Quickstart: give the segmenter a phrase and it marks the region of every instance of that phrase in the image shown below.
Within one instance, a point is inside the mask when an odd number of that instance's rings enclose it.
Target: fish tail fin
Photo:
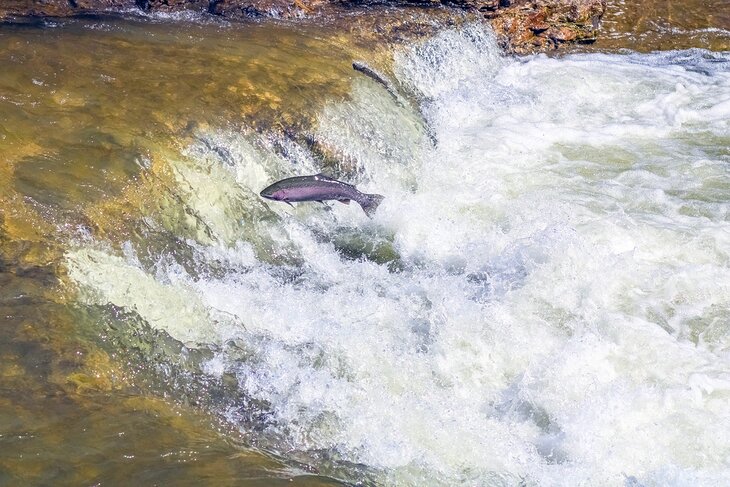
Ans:
[[[363,194],[363,198],[358,202],[368,217],[372,218],[375,212],[380,204],[384,198],[384,196],[377,194]]]

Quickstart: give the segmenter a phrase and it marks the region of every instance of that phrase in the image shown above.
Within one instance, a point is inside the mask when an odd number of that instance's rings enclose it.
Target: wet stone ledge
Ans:
[[[600,21],[606,9],[606,0],[535,0],[529,1],[490,0],[483,2],[491,4],[478,7],[491,21],[493,27],[504,47],[513,52],[522,53],[551,50],[566,44],[579,43],[590,43],[596,40]]]
[[[360,8],[372,9],[378,6],[396,7],[401,6],[435,7],[440,6],[472,12],[483,17],[492,24],[502,46],[507,50],[516,53],[527,53],[551,50],[574,43],[588,43],[596,40],[599,22],[606,9],[606,0],[24,0],[5,0],[0,3],[0,22],[13,22],[36,18],[135,12],[160,13],[183,12],[187,11],[233,19],[243,19],[255,17],[301,18],[336,15]]]

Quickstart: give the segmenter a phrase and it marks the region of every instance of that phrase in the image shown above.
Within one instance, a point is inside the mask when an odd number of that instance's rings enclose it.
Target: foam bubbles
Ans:
[[[81,285],[86,300],[134,308],[146,321],[182,341],[222,345],[232,340],[246,349],[246,359],[221,349],[203,370],[212,377],[233,374],[242,392],[267,406],[270,419],[260,437],[281,451],[328,451],[332,458],[363,465],[385,484],[398,485],[720,485],[730,482],[730,324],[730,240],[728,166],[730,73],[726,56],[695,51],[652,55],[572,55],[558,60],[539,56],[517,60],[501,57],[490,34],[476,26],[448,32],[395,57],[399,86],[422,99],[427,131],[377,83],[354,81],[352,100],[334,102],[320,114],[319,136],[335,154],[347,155],[363,188],[384,191],[388,197],[371,222],[356,208],[263,206],[254,211],[256,188],[293,170],[290,161],[238,134],[208,134],[226,157],[206,144],[193,146],[175,173],[186,201],[221,238],[195,243],[201,266],[215,259],[226,272],[195,277],[176,266],[159,265],[146,269],[132,259],[83,248],[68,255],[71,277]],[[316,171],[314,160],[302,155],[298,167]],[[224,412],[236,422],[237,410]]]

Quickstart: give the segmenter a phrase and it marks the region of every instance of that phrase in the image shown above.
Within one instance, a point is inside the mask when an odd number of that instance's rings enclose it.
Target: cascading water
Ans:
[[[313,137],[341,162],[322,169],[314,156],[294,143],[220,129],[204,130],[177,160],[170,160],[178,200],[207,229],[178,242],[192,257],[184,263],[171,251],[142,260],[131,242],[122,254],[106,249],[103,242],[81,242],[67,254],[67,266],[84,302],[124,307],[187,346],[210,351],[199,372],[212,381],[233,377],[237,389],[251,404],[221,403],[219,412],[235,424],[255,406],[266,416],[256,434],[261,445],[286,454],[319,452],[350,468],[350,481],[366,474],[375,482],[394,485],[727,485],[730,479],[730,55],[695,50],[643,55],[574,54],[558,59],[537,56],[520,59],[503,58],[487,30],[473,25],[442,33],[395,56],[394,71],[403,99],[395,98],[373,79],[355,78],[349,100],[332,102],[321,111]],[[387,195],[372,221],[356,206],[301,204],[296,209],[259,199],[257,191],[279,177],[333,171],[365,191]],[[178,232],[171,220],[156,223]]]

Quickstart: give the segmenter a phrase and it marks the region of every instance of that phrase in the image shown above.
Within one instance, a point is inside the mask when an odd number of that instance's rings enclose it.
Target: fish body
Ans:
[[[357,202],[365,212],[367,216],[371,217],[384,197],[382,195],[362,193],[354,186],[321,174],[316,175],[291,177],[276,182],[261,191],[260,195],[264,198],[277,201],[282,201],[287,203],[309,201],[317,201],[322,202],[330,200],[335,200],[347,204],[352,200]]]

